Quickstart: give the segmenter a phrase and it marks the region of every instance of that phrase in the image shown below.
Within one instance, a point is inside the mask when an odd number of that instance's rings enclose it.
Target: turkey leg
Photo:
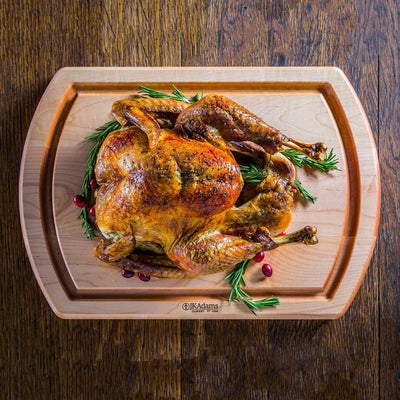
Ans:
[[[241,237],[221,234],[214,234],[204,237],[181,246],[177,246],[169,252],[167,252],[168,257],[182,268],[195,274],[208,274],[218,272],[233,266],[242,261],[253,258],[258,252],[272,250],[283,244],[299,242],[309,245],[318,243],[316,235],[317,231],[315,227],[307,226],[304,228],[286,236],[279,236],[275,238],[270,237],[268,229],[264,227],[257,228],[253,234],[245,239]]]
[[[294,243],[302,243],[308,245],[313,245],[319,243],[316,235],[317,231],[316,227],[309,226],[305,226],[305,227],[297,231],[291,233],[287,235],[279,236],[273,238],[274,242],[280,246],[285,244]]]
[[[225,141],[232,142],[236,142],[251,141],[261,146],[269,153],[274,153],[280,150],[284,146],[298,150],[304,153],[313,159],[319,161],[323,161],[325,157],[326,145],[322,143],[309,144],[303,143],[287,137],[242,106],[223,96],[213,95],[209,95],[188,107],[180,113],[175,125],[176,129],[190,136],[202,136],[208,140],[209,137],[215,139],[216,130]]]
[[[258,228],[256,232],[247,240],[240,237],[217,233],[199,237],[189,242],[181,242],[175,246],[172,250],[166,252],[168,257],[176,263],[180,267],[195,274],[209,274],[221,271],[230,267],[240,262],[252,258],[257,252],[270,250],[279,246],[270,238],[267,228]]]

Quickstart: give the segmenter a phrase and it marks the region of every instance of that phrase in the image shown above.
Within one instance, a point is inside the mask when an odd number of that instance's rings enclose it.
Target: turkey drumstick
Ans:
[[[183,110],[179,115],[175,125],[175,129],[190,136],[202,136],[215,142],[215,135],[219,134],[225,141],[236,142],[251,141],[261,146],[269,153],[274,153],[280,150],[285,146],[300,151],[316,161],[323,161],[327,147],[324,143],[306,144],[287,137],[276,129],[267,124],[261,119],[243,107],[231,100],[223,96],[215,95],[210,95],[205,97]]]

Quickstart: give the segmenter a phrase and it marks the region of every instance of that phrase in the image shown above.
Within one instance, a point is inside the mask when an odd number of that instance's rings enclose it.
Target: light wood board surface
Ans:
[[[341,170],[327,174],[298,172],[299,179],[318,200],[315,204],[295,203],[290,232],[307,224],[318,226],[318,246],[292,245],[269,252],[266,258],[275,270],[272,277],[264,280],[259,265],[253,264],[248,268],[247,278],[250,294],[257,298],[272,294],[280,297],[281,305],[259,313],[257,318],[336,318],[344,313],[357,291],[368,266],[376,238],[380,201],[380,185],[376,151],[367,119],[351,86],[341,71],[335,68],[69,68],[60,70],[50,83],[35,113],[25,145],[20,178],[20,197],[21,219],[25,242],[33,269],[44,294],[57,315],[64,318],[254,318],[242,304],[228,305],[229,286],[224,280],[225,272],[189,280],[162,280],[153,278],[150,282],[122,278],[119,270],[94,259],[92,248],[99,240],[89,241],[84,238],[77,216],[79,211],[72,203],[73,194],[79,193],[90,144],[83,138],[107,121],[112,102],[136,92],[140,83],[168,92],[174,83],[188,96],[205,88],[205,94],[213,93],[226,95],[247,108],[289,136],[305,142],[323,141],[338,154]],[[196,304],[210,305],[215,312],[195,312]]]

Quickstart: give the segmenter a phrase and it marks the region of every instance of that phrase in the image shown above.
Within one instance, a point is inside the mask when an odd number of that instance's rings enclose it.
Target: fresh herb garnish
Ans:
[[[166,98],[170,99],[184,102],[190,104],[197,102],[203,95],[204,89],[200,97],[198,93],[197,93],[190,99],[185,96],[182,92],[173,85],[172,84],[173,89],[171,95],[164,93],[154,89],[148,88],[143,86],[139,86],[140,91],[139,93],[141,97],[156,98]]]
[[[267,175],[267,173],[266,169],[261,169],[254,164],[252,163],[249,165],[239,165],[243,180],[246,183],[257,183],[263,181]]]
[[[250,164],[250,166],[239,165],[243,180],[246,183],[257,183],[262,181],[268,174],[265,169],[259,169],[255,164]],[[312,196],[302,185],[300,181],[295,177],[294,183],[297,187],[300,193],[304,198],[306,202],[310,202],[315,203],[317,199],[317,197]]]
[[[96,235],[98,229],[94,224],[89,217],[89,212],[91,196],[91,188],[90,181],[95,177],[94,170],[98,152],[101,146],[108,134],[121,128],[121,125],[115,120],[111,120],[102,126],[96,129],[96,131],[85,138],[85,139],[95,142],[89,153],[89,157],[85,164],[87,168],[84,174],[82,189],[80,195],[86,199],[87,205],[81,209],[77,218],[82,220],[82,226],[88,239],[93,239]]]
[[[307,156],[295,150],[283,150],[279,152],[292,162],[292,163],[301,168],[307,167],[310,168],[314,168],[324,173],[325,173],[331,170],[341,170],[337,166],[339,161],[334,153],[332,148],[329,153],[324,160],[319,162],[314,160]]]
[[[89,239],[93,239],[96,235],[96,231],[97,233],[98,229],[92,222],[89,218],[88,215],[88,211],[87,206],[86,206],[81,209],[81,210],[78,215],[77,219],[82,219],[82,226],[84,229],[86,236]]]
[[[305,200],[307,202],[312,201],[310,202],[314,203],[317,201],[317,197],[311,195],[302,185],[300,181],[296,178],[295,178],[294,182],[298,189],[300,193],[301,193]]]
[[[320,172],[326,173],[331,170],[341,170],[337,167],[338,161],[337,157],[333,152],[332,148],[324,161],[318,162],[299,152],[294,150],[284,150],[279,151],[294,164],[302,168],[306,167],[318,169]],[[262,181],[268,174],[266,169],[261,169],[252,163],[249,165],[239,165],[243,180],[246,183],[257,183]],[[311,195],[303,186],[300,181],[296,178],[294,182],[300,193],[304,198],[306,202],[310,201],[314,204],[317,200],[317,197]]]
[[[255,316],[256,314],[255,310],[261,311],[261,308],[270,307],[280,304],[278,297],[270,296],[260,300],[253,300],[253,298],[243,290],[241,286],[248,287],[244,277],[248,264],[251,260],[245,260],[245,261],[238,263],[233,271],[228,274],[223,280],[227,280],[232,287],[231,292],[229,298],[229,305],[232,301],[243,302]]]

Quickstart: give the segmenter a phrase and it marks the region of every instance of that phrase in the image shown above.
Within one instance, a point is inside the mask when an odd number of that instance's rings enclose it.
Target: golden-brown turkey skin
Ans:
[[[113,239],[122,235],[131,224],[137,241],[154,241],[162,245],[165,251],[183,235],[206,229],[213,229],[221,223],[227,210],[233,206],[240,194],[243,184],[239,167],[230,152],[220,150],[205,142],[200,142],[182,137],[172,130],[163,130],[157,143],[150,152],[146,135],[138,128],[132,127],[109,134],[98,155],[95,173],[100,186],[96,201],[96,216],[98,225],[105,236]]]

